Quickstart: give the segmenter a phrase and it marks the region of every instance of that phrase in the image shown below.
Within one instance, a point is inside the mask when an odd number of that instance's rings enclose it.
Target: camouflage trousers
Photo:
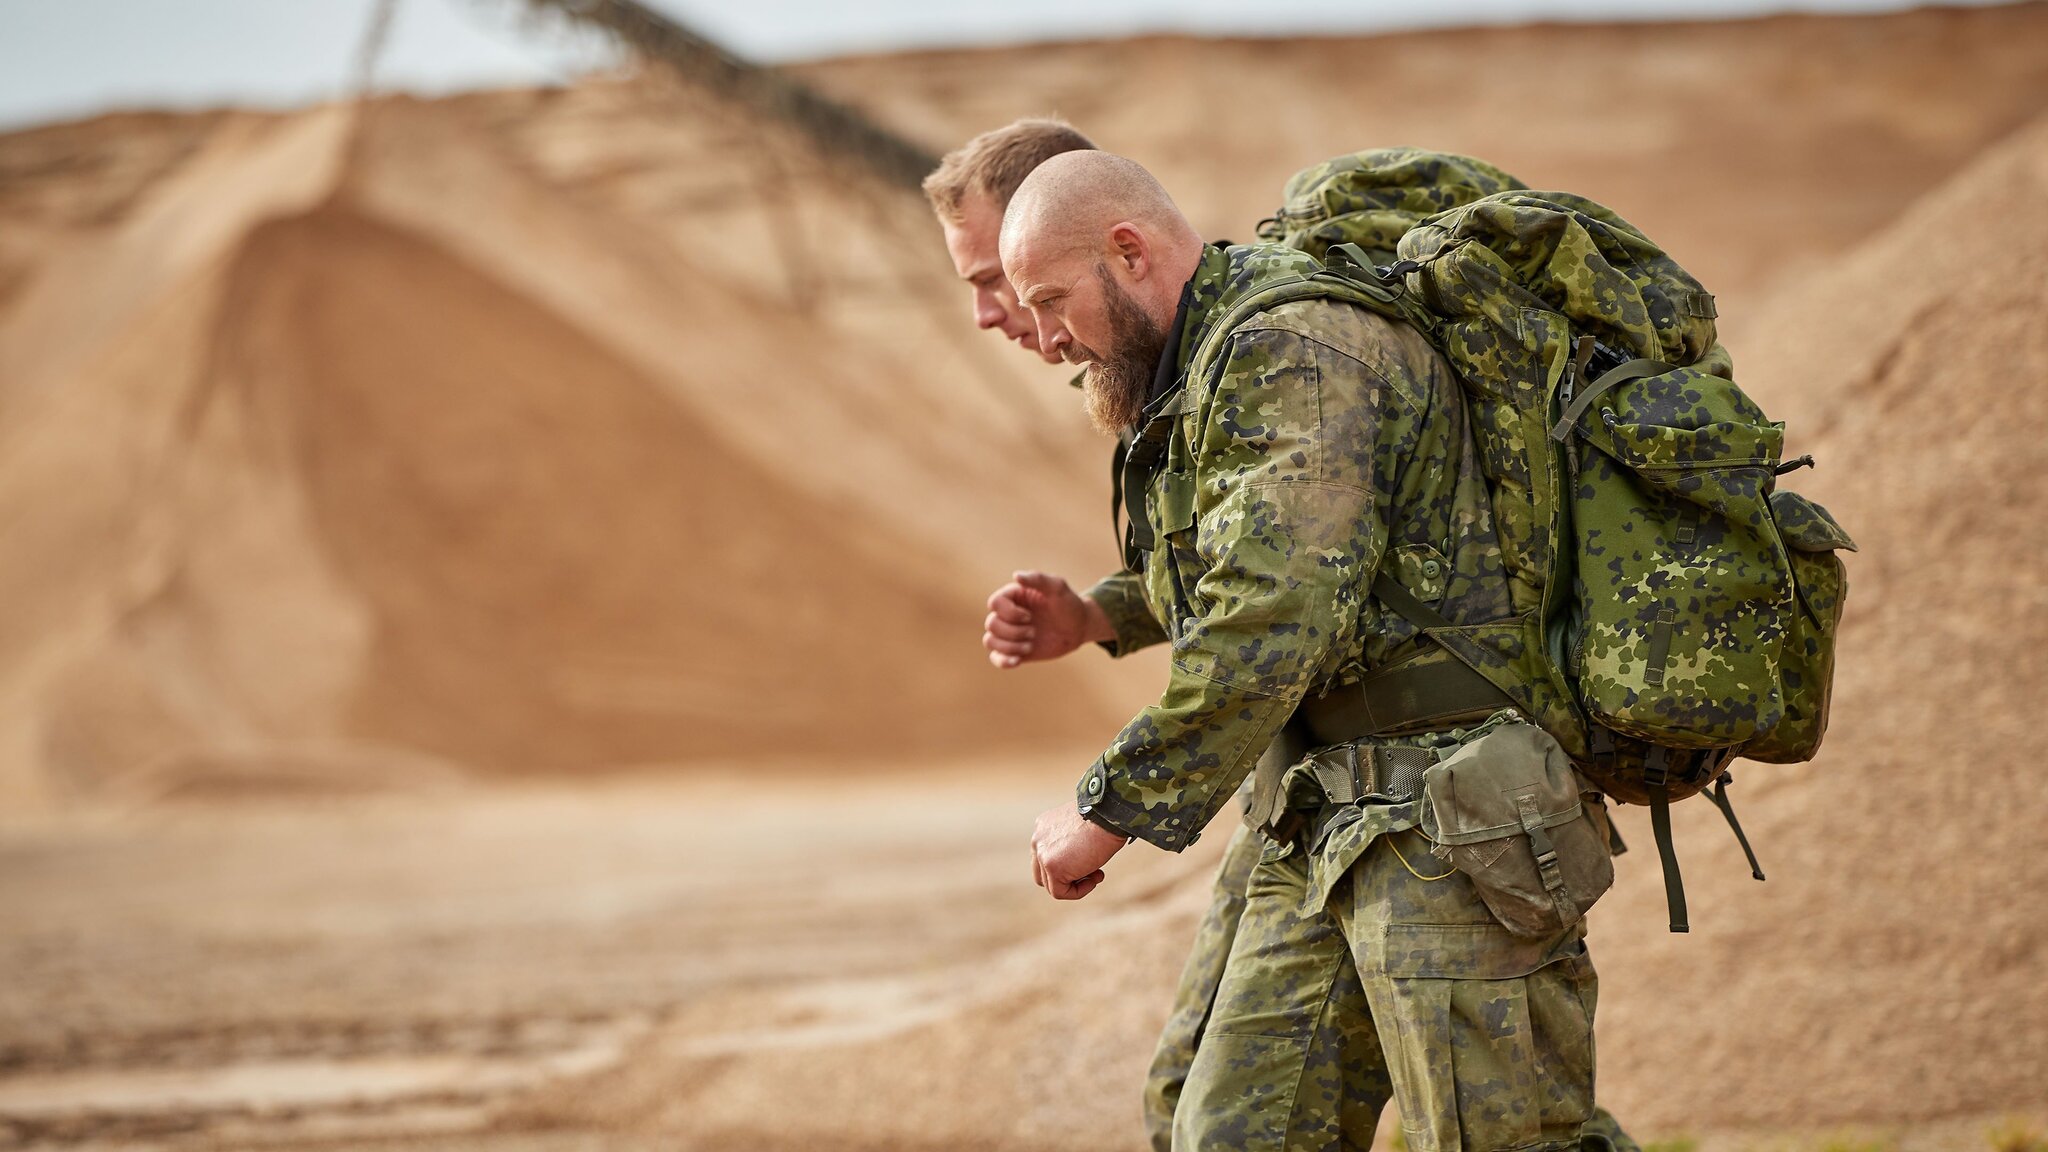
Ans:
[[[1486,913],[1460,874],[1422,882],[1407,870],[1385,877],[1391,851],[1369,851],[1351,868],[1324,910],[1304,906],[1309,864],[1298,850],[1281,857],[1262,837],[1239,830],[1228,850],[1146,1082],[1145,1120],[1153,1149],[1368,1149],[1383,1107],[1400,1092],[1410,1149],[1547,1147],[1580,1143],[1589,1152],[1640,1152],[1638,1147],[1604,1108],[1583,1113],[1591,1098],[1591,1014],[1597,984],[1578,940],[1552,942],[1561,955],[1535,972],[1503,981],[1486,1000],[1488,981],[1390,976],[1382,947],[1362,980],[1353,941],[1370,933],[1364,918],[1399,915],[1434,932],[1486,936]],[[1420,1039],[1419,1021],[1430,1022],[1438,1041],[1386,1048],[1375,1021],[1392,1020]],[[1535,1139],[1500,1132],[1527,1126],[1507,1121],[1534,1096],[1558,1097],[1534,1106]],[[1426,877],[1444,870],[1417,842],[1402,846]],[[1560,1030],[1585,1052],[1581,1061],[1551,1055]],[[1576,1084],[1583,1064],[1583,1088],[1546,1089],[1535,1082],[1560,1072]]]

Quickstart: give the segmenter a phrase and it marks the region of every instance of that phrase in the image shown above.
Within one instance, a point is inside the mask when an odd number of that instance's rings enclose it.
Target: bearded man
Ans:
[[[1391,669],[1423,674],[1449,658],[1379,598],[1382,572],[1457,624],[1508,617],[1509,599],[1486,489],[1455,374],[1419,332],[1339,299],[1277,295],[1320,269],[1307,254],[1276,246],[1207,246],[1156,181],[1135,162],[1094,150],[1052,156],[1023,180],[1005,213],[998,252],[1019,303],[1031,310],[1041,350],[1085,365],[1086,406],[1099,427],[1121,432],[1143,466],[1125,473],[1135,551],[1119,586],[1133,625],[1174,645],[1169,683],[1158,702],[1138,713],[1081,779],[1074,800],[1044,813],[1032,837],[1034,879],[1057,899],[1082,899],[1103,882],[1110,858],[1135,839],[1177,852],[1195,841],[1301,709]],[[1416,825],[1416,773],[1378,769],[1414,765],[1478,722],[1512,722],[1503,697],[1482,682],[1473,697],[1423,730],[1320,731],[1310,719],[1310,743],[1352,752],[1348,796],[1324,790],[1322,776],[1259,772],[1271,803],[1257,806],[1261,847],[1215,1000],[1172,1119],[1172,1148],[1369,1147],[1378,1108],[1348,1107],[1349,1096],[1391,1084],[1413,1152],[1560,1152],[1609,1137],[1592,1132],[1594,973],[1579,921],[1546,938],[1522,939],[1493,918],[1466,875],[1437,865]],[[1032,622],[1096,618],[1067,593],[1033,607]],[[1336,1051],[1361,1067],[1317,1068],[1318,1057]],[[1333,1049],[1315,1043],[1334,1023],[1344,1042]],[[1338,973],[1364,988],[1352,998]]]

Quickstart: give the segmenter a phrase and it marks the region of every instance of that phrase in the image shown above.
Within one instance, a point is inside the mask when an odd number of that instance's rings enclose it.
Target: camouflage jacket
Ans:
[[[1183,314],[1162,357],[1161,378],[1177,382],[1154,397],[1149,411],[1179,420],[1164,463],[1144,495],[1143,508],[1159,546],[1143,555],[1142,570],[1115,574],[1088,591],[1115,624],[1117,655],[1166,640],[1173,648],[1169,683],[1161,698],[1130,721],[1078,784],[1082,812],[1106,826],[1176,852],[1194,842],[1304,697],[1413,654],[1424,642],[1412,626],[1371,599],[1368,590],[1380,565],[1454,622],[1477,623],[1510,615],[1506,580],[1459,383],[1421,333],[1354,305],[1324,298],[1285,303],[1251,315],[1226,335],[1213,330],[1237,303],[1266,285],[1317,269],[1313,258],[1279,245],[1210,247],[1183,294]]]

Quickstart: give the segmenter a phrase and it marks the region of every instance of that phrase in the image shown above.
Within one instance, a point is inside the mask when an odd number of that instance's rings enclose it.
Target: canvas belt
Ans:
[[[1311,739],[1311,746],[1324,746],[1389,735],[1431,731],[1482,718],[1513,703],[1508,696],[1465,664],[1440,652],[1369,673],[1358,683],[1306,700],[1295,714]]]

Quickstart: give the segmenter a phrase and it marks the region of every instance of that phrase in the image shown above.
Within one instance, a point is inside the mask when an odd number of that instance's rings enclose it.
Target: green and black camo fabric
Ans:
[[[1455,622],[1494,620],[1509,614],[1507,590],[1482,478],[1465,422],[1463,393],[1445,361],[1414,328],[1333,298],[1301,300],[1258,311],[1223,332],[1218,329],[1237,304],[1268,288],[1320,271],[1312,257],[1277,245],[1209,249],[1189,287],[1187,316],[1176,342],[1187,385],[1168,400],[1165,418],[1179,422],[1164,464],[1145,493],[1144,509],[1159,545],[1143,559],[1143,602],[1174,650],[1169,683],[1160,701],[1131,720],[1080,783],[1082,809],[1114,828],[1174,851],[1194,841],[1304,697],[1412,653],[1420,647],[1416,627],[1370,600],[1368,589],[1382,563],[1434,577],[1414,590]],[[1126,592],[1097,598],[1131,607]]]
[[[1596,722],[1617,732],[1670,748],[1721,748],[1745,743],[1773,729],[1784,718],[1779,662],[1794,601],[1792,578],[1767,501],[1784,435],[1728,379],[1697,367],[1674,369],[1609,391],[1580,422],[1569,463],[1574,466],[1575,600],[1580,609],[1571,651],[1581,700]]]
[[[1175,1110],[1165,1115],[1165,1138],[1154,1128],[1154,1152],[1177,1148],[1233,1152],[1368,1152],[1381,1114],[1394,1095],[1384,1050],[1350,947],[1335,918],[1302,899],[1305,865],[1299,853],[1262,863],[1255,851],[1239,883],[1239,918],[1217,975],[1213,1007]],[[1267,842],[1261,835],[1245,832],[1253,846]]]
[[[1797,636],[1797,572],[1770,506],[1783,434],[1735,384],[1732,361],[1716,340],[1713,298],[1665,253],[1617,214],[1567,193],[1510,192],[1487,197],[1418,225],[1398,243],[1399,257],[1417,264],[1405,284],[1436,318],[1426,324],[1471,391],[1473,420],[1521,627],[1446,638],[1468,662],[1488,671],[1542,722],[1609,793],[1631,801],[1651,796],[1640,780],[1647,748],[1756,750],[1772,758],[1806,758],[1818,747],[1832,667],[1832,621]],[[1587,337],[1647,365],[1585,407],[1554,451],[1545,430],[1586,381],[1572,367],[1577,340]],[[1623,736],[1620,754],[1596,755],[1588,723]],[[1704,785],[1713,772],[1695,770],[1673,795]],[[1790,672],[1791,650],[1805,643],[1804,673]],[[1563,667],[1551,643],[1561,622],[1564,632]],[[1786,716],[1803,720],[1773,737]]]
[[[1463,872],[1445,871],[1413,831],[1383,834],[1345,875],[1327,912],[1315,894],[1302,852],[1268,853],[1252,871],[1215,1007],[1174,1114],[1174,1147],[1251,1152],[1369,1148],[1384,1104],[1398,1101],[1405,1146],[1418,1152],[1578,1149],[1632,1152],[1636,1147],[1610,1115],[1593,1107],[1593,1031],[1597,982],[1579,923],[1549,938],[1516,937],[1494,921]]]
[[[1393,263],[1400,238],[1422,220],[1489,195],[1526,188],[1519,180],[1490,164],[1470,157],[1409,147],[1369,150],[1335,158],[1296,173],[1286,184],[1284,206],[1258,229],[1261,239],[1297,248],[1323,260],[1332,244],[1355,243],[1377,264]]]
[[[1784,717],[1767,734],[1743,746],[1744,757],[1763,762],[1797,762],[1809,759],[1818,748],[1827,726],[1835,652],[1834,636],[1840,620],[1847,589],[1846,569],[1838,553],[1857,550],[1854,542],[1826,510],[1802,496],[1781,488],[1770,493],[1769,503],[1780,536],[1787,548],[1799,603],[1788,611],[1787,638],[1780,650],[1779,678],[1783,686]]]
[[[1129,570],[1120,570],[1101,579],[1084,593],[1101,607],[1112,626],[1114,637],[1102,645],[1112,656],[1123,656],[1166,640],[1165,632],[1145,599],[1145,585],[1142,573]]]

